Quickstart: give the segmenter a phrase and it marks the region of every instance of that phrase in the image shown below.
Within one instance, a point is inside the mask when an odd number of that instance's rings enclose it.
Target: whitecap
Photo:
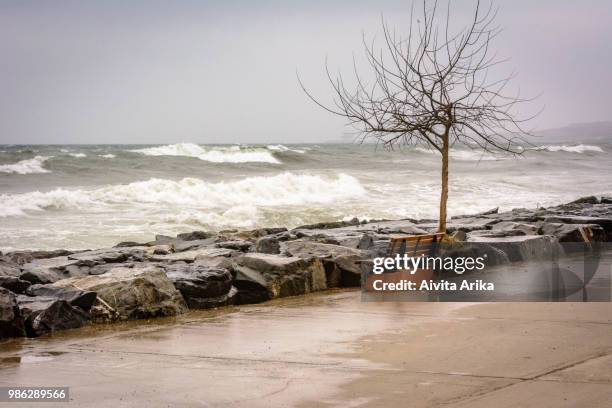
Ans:
[[[587,152],[591,152],[604,153],[604,151],[601,147],[593,145],[578,144],[576,145],[549,145],[541,146],[533,150],[543,150],[551,152],[564,152],[577,153],[579,154]]]
[[[271,152],[264,148],[256,148],[245,146],[233,146],[203,147],[193,143],[181,143],[177,144],[153,147],[141,149],[131,151],[149,156],[178,156],[193,157],[205,161],[217,163],[234,163],[261,162],[277,164],[281,163]]]
[[[49,173],[50,171],[44,168],[43,163],[51,157],[40,156],[36,156],[35,158],[23,160],[13,164],[0,165],[0,172],[7,173],[13,173],[25,175],[26,174],[45,173]]]
[[[87,155],[83,153],[68,153],[68,155],[76,158],[82,158],[87,157]]]
[[[116,155],[112,154],[105,154],[103,155],[99,155],[99,157],[104,158],[106,158],[111,159],[116,157]]]
[[[265,147],[269,150],[280,152],[284,152],[289,151],[302,154],[305,153],[305,150],[296,149],[292,149],[281,144],[277,144],[279,145],[269,145]]]
[[[58,210],[106,211],[113,208],[123,209],[127,206],[137,209],[148,210],[158,209],[160,205],[183,209],[188,208],[196,210],[203,209],[228,210],[238,206],[269,207],[334,203],[338,201],[362,196],[366,191],[356,178],[343,173],[332,177],[304,174],[287,173],[270,176],[251,177],[235,181],[211,183],[197,178],[185,178],[178,181],[154,178],[149,180],[120,185],[114,185],[88,190],[83,189],[75,190],[57,189],[47,192],[36,192],[8,195],[0,195],[0,217],[15,216],[37,211]],[[241,216],[247,220],[250,216],[249,212],[241,211]],[[228,213],[227,217],[236,217],[237,213]]]

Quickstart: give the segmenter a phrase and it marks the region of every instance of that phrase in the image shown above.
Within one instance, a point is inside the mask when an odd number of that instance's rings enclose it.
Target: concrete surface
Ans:
[[[71,401],[67,406],[82,407],[314,407],[420,407],[433,406],[482,407],[609,407],[612,400],[612,303],[374,303],[362,302],[358,291],[341,291],[278,300],[266,304],[204,312],[193,312],[177,318],[80,329],[63,333],[47,338],[14,340],[0,344],[0,386],[69,386]],[[8,407],[28,406],[22,403],[6,403]],[[34,403],[34,407],[57,405]]]

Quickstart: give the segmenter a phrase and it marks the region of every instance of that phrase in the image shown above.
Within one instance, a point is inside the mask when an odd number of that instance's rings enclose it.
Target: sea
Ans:
[[[441,162],[439,153],[419,146],[388,151],[374,144],[281,144],[259,145],[203,145],[187,142],[167,145],[0,145],[0,251],[27,249],[84,249],[111,246],[121,241],[150,242],[156,234],[169,235],[196,230],[214,231],[266,227],[292,227],[325,221],[418,218],[436,218],[438,213]],[[545,144],[526,149],[521,156],[485,153],[465,147],[452,147],[450,171],[449,215],[470,214],[498,207],[502,210],[556,205],[587,195],[612,195],[612,143]]]

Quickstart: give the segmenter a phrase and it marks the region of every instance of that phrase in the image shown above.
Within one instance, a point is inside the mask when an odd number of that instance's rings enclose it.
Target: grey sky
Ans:
[[[315,95],[330,96],[322,68],[327,54],[331,68],[341,68],[350,73],[352,53],[361,53],[361,30],[370,36],[379,33],[380,13],[400,31],[405,25],[411,1],[172,1],[44,1],[5,1],[0,1],[0,143],[172,143],[184,141],[201,143],[316,142],[340,139],[345,131],[342,119],[328,115],[308,101],[296,83],[296,69]],[[501,8],[498,20],[505,30],[494,44],[500,55],[512,58],[506,69],[518,71],[517,83],[526,94],[543,93],[539,103],[547,108],[534,125],[539,128],[556,127],[575,122],[610,120],[612,83],[609,77],[612,63],[612,1],[518,1],[497,2]],[[471,9],[473,1],[453,1],[453,11],[460,21]]]

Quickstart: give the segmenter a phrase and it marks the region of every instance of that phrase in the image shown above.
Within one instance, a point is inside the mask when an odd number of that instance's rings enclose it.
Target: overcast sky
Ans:
[[[323,98],[330,95],[323,68],[326,55],[331,68],[350,72],[352,53],[360,53],[362,30],[369,37],[380,34],[380,13],[400,32],[405,28],[411,1],[128,1],[4,1],[0,1],[0,143],[172,143],[184,141],[201,143],[312,142],[340,140],[347,131],[341,118],[332,117],[306,99],[296,80],[296,69],[313,92]],[[534,125],[539,128],[559,127],[572,122],[611,120],[612,70],[612,1],[517,0],[501,2],[498,21],[505,30],[493,45],[500,55],[512,58],[505,69],[518,71],[517,83],[525,94],[542,94],[538,103],[546,108]],[[457,22],[465,18],[475,3],[465,0],[452,1]]]

